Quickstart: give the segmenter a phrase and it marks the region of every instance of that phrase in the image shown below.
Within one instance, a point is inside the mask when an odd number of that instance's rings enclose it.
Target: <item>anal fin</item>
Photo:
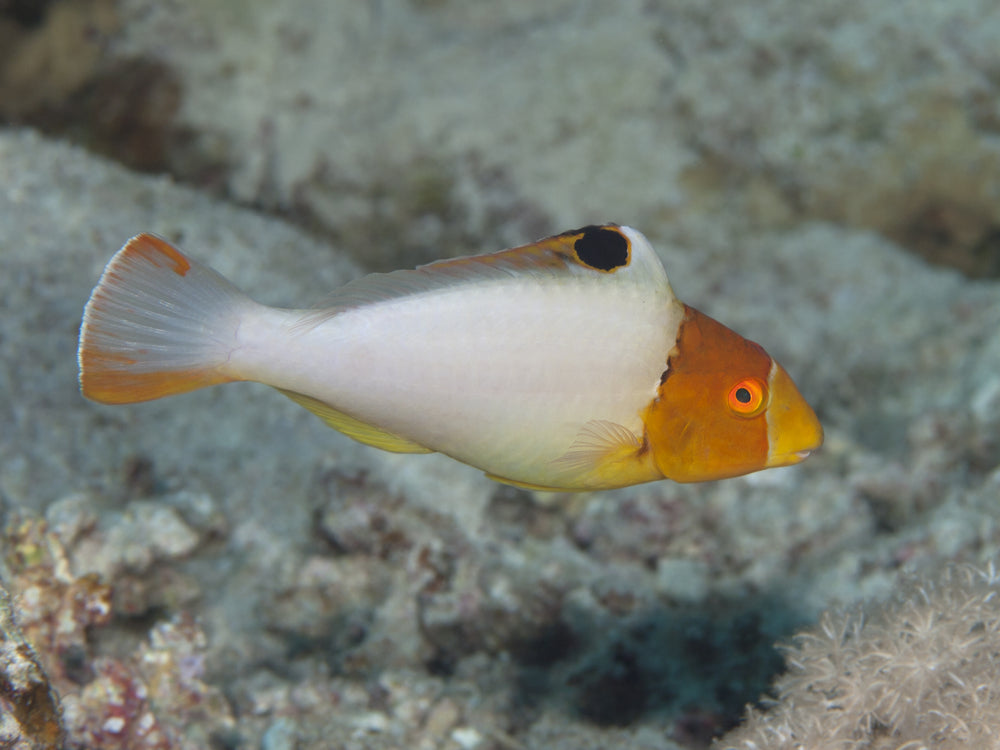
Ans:
[[[500,483],[528,490],[550,492],[559,492],[574,491],[564,487],[556,487],[522,482],[509,479],[491,473],[485,472],[487,478]]]
[[[276,389],[284,395],[319,417],[331,427],[357,441],[385,451],[399,453],[429,453],[434,451],[419,444],[369,424],[343,413],[322,401],[300,393],[283,389]]]

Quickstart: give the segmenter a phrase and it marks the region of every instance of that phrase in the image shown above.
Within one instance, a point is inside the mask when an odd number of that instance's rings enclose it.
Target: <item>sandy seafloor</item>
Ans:
[[[11,125],[0,131],[0,500],[5,527],[3,580],[63,706],[69,747],[258,748],[695,748],[732,726],[782,668],[773,643],[815,622],[823,610],[890,598],[908,576],[932,577],[952,562],[986,566],[1000,559],[1000,12],[992,0],[909,4],[773,0],[724,8],[694,0],[601,2],[261,2],[120,0],[103,52],[107,59],[158,61],[181,86],[171,123],[161,175],[143,175],[57,139]],[[544,495],[504,487],[442,456],[394,456],[357,445],[263,386],[242,383],[143,405],[110,408],[87,402],[78,393],[75,351],[81,309],[106,260],[139,230],[164,234],[270,305],[304,306],[363,272],[499,248],[603,220],[634,225],[657,246],[679,297],[764,345],[793,377],[824,423],[826,447],[800,466],[704,485],[654,484],[602,494]],[[18,728],[6,712],[0,730],[15,748]]]

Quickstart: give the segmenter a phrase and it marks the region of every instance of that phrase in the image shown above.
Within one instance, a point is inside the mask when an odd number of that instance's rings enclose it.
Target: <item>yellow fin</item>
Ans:
[[[324,402],[299,393],[277,388],[281,393],[319,417],[330,426],[357,441],[386,451],[400,453],[431,453],[430,449],[354,418],[339,411]]]
[[[551,462],[551,483],[532,483],[519,481],[489,473],[485,476],[495,481],[530,490],[553,492],[572,492],[611,489],[662,479],[662,474],[656,467],[644,439],[623,425],[605,420],[591,420],[584,425],[567,453]]]
[[[553,468],[566,478],[567,484],[574,484],[574,477],[582,488],[605,489],[619,487],[660,479],[662,475],[652,461],[645,439],[623,425],[607,420],[591,420],[584,425],[566,454],[552,462]]]
[[[585,470],[595,468],[602,464],[635,456],[643,449],[643,441],[629,429],[620,424],[606,420],[591,420],[582,427],[576,439],[567,452],[552,463],[562,468]]]
[[[568,488],[547,486],[522,482],[509,479],[485,472],[487,478],[497,482],[524,489],[537,491],[554,492],[559,492],[574,491]]]

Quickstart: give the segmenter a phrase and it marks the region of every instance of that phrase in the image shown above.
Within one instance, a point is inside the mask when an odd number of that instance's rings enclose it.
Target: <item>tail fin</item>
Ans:
[[[163,239],[149,234],[140,234],[129,240],[109,262],[84,311],[78,353],[81,391],[85,397],[104,403],[117,404],[150,400],[238,379],[224,370],[242,314],[252,302],[247,296],[212,269],[192,261]]]

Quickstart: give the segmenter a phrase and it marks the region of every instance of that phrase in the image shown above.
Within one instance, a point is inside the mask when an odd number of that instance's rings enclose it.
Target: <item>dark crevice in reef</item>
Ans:
[[[177,74],[158,59],[139,57],[114,57],[108,53],[120,25],[114,0],[0,0],[0,103],[0,124],[29,126],[51,136],[64,138],[141,172],[169,172],[202,186],[211,186],[224,167],[219,160],[203,152],[196,134],[178,124],[177,116],[184,94]]]

